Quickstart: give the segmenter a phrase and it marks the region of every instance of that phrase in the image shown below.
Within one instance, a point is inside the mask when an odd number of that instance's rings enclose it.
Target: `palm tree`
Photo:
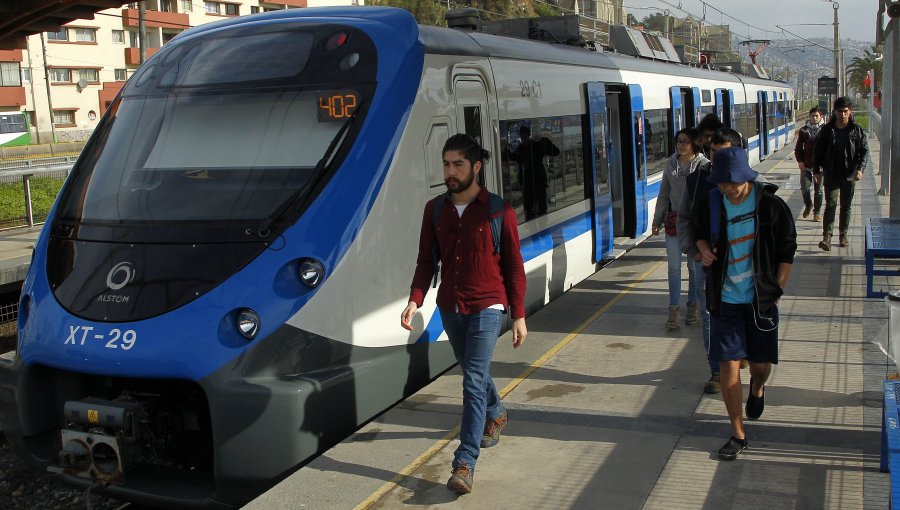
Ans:
[[[865,86],[865,81],[868,71],[874,69],[875,88],[876,92],[881,90],[883,71],[883,60],[876,60],[875,49],[873,45],[872,51],[865,50],[864,55],[853,59],[847,67],[847,85],[864,97],[868,97],[869,91],[869,87]]]

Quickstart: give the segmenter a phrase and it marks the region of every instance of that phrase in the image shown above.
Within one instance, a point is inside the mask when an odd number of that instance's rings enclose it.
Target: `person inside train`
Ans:
[[[523,124],[519,129],[520,143],[514,151],[506,151],[504,157],[517,162],[519,167],[526,221],[547,214],[548,203],[547,190],[548,186],[547,173],[543,161],[545,156],[557,156],[561,153],[559,149],[548,137],[541,137],[536,140],[532,138],[531,128]]]
[[[685,190],[686,178],[691,174],[709,167],[710,162],[703,154],[700,142],[700,132],[695,128],[684,128],[676,133],[676,152],[667,160],[661,183],[652,224],[652,234],[657,235],[665,228],[665,240],[668,263],[668,280],[669,296],[668,319],[665,325],[666,329],[672,330],[678,328],[680,319],[681,275],[683,256],[677,234],[677,220],[678,208]],[[689,286],[685,321],[687,325],[697,324],[700,320],[699,293],[703,288],[696,285],[696,277],[693,264],[688,264]]]
[[[429,201],[424,208],[417,261],[408,303],[401,315],[401,326],[408,331],[413,329],[411,321],[424,299],[436,270],[435,257],[439,258],[442,277],[436,300],[441,321],[462,372],[463,404],[459,446],[455,452],[447,488],[461,495],[471,493],[474,481],[474,470],[481,449],[496,445],[509,418],[488,370],[505,313],[512,315],[512,347],[517,348],[524,343],[527,333],[525,321],[525,299],[526,281],[518,234],[516,213],[510,204],[478,185],[477,177],[489,153],[467,134],[457,134],[447,140],[443,149],[443,172],[448,192]],[[502,220],[495,238],[491,211],[499,200]]]

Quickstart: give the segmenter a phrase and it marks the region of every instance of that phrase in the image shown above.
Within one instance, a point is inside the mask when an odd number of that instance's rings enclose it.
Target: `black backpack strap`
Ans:
[[[433,288],[437,288],[437,282],[440,269],[440,250],[436,233],[438,225],[439,218],[446,200],[446,195],[443,194],[433,199],[432,224],[435,234],[435,241],[432,254],[433,258]]]
[[[502,229],[505,207],[505,201],[498,195],[489,192],[489,220],[494,248],[494,252],[498,254],[501,252],[501,241]]]

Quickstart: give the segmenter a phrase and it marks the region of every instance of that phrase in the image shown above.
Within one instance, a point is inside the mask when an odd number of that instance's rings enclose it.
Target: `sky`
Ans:
[[[685,17],[685,12],[677,10],[678,6],[699,18],[703,17],[705,2],[706,6],[706,21],[715,24],[729,24],[732,32],[743,36],[749,34],[752,39],[774,39],[783,37],[780,29],[774,25],[779,25],[788,31],[805,38],[818,37],[833,38],[834,9],[831,3],[824,0],[638,0],[624,0],[625,10],[631,13],[639,20],[650,14],[667,9],[676,17]],[[874,42],[878,0],[839,0],[838,5],[840,38]],[[720,14],[716,8],[741,21],[736,21]],[[773,31],[768,33],[746,25],[753,25],[760,29]],[[821,26],[799,26],[799,24],[821,24]],[[789,39],[794,37],[790,34],[785,34]]]

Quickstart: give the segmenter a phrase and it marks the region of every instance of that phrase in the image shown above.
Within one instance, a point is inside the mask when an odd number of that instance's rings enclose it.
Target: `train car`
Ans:
[[[419,26],[408,12],[390,8],[356,7],[287,10],[225,20],[190,29],[164,46],[128,82],[110,106],[71,173],[38,240],[19,306],[19,344],[14,361],[0,365],[0,410],[7,437],[21,455],[73,485],[118,498],[160,507],[239,507],[451,367],[454,362],[431,291],[408,333],[397,319],[407,302],[424,203],[444,192],[440,150],[448,136],[461,131],[477,137],[494,156],[483,170],[484,184],[516,207],[528,286],[527,309],[535,311],[647,236],[666,157],[674,152],[673,137],[679,127],[696,124],[706,107],[737,127],[746,105],[760,133],[746,132],[753,162],[778,146],[760,148],[759,134],[792,129],[792,118],[777,127],[764,112],[769,97],[791,101],[793,92],[783,84],[698,68],[462,30]],[[527,210],[525,181],[512,155],[521,140],[523,126],[560,149],[546,158],[546,209]]]

